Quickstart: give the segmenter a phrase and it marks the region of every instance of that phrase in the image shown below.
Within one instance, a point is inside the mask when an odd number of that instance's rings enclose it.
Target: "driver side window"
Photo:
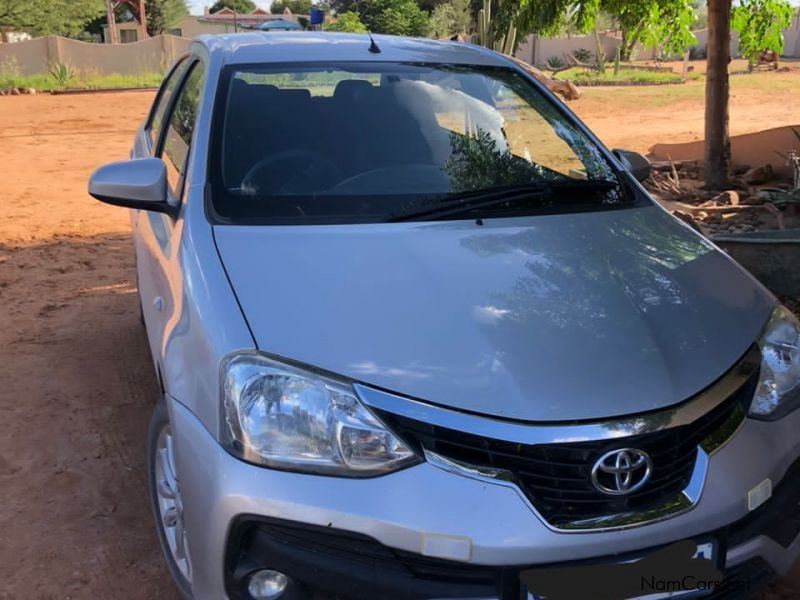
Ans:
[[[188,61],[184,60],[173,68],[167,79],[162,85],[154,105],[150,122],[147,128],[147,136],[149,137],[151,153],[154,152],[162,133],[164,122],[165,113],[166,113],[179,82],[182,81]]]
[[[189,67],[189,72],[174,103],[165,134],[161,156],[166,165],[167,171],[168,184],[173,197],[180,200],[187,166],[193,132],[198,112],[204,77],[203,65],[198,61]]]

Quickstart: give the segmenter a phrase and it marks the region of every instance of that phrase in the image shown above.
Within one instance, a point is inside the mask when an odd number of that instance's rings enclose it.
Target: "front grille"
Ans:
[[[539,512],[550,524],[559,527],[582,521],[634,512],[639,513],[655,508],[678,496],[687,486],[695,465],[699,444],[710,437],[717,445],[730,436],[744,417],[758,379],[756,371],[733,395],[693,423],[652,433],[599,441],[571,443],[528,445],[487,438],[426,423],[379,410],[381,419],[407,443],[418,449],[426,449],[446,458],[473,465],[511,471],[516,482]],[[653,461],[652,477],[641,489],[624,496],[608,496],[597,491],[591,483],[591,468],[595,461],[606,452],[626,446],[646,451]],[[669,411],[664,411],[665,418],[669,418]]]

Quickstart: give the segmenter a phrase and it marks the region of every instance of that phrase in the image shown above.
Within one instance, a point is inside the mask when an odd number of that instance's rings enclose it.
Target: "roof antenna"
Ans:
[[[368,51],[371,53],[373,53],[377,54],[381,53],[381,50],[374,40],[370,31],[367,31],[370,41],[370,45]]]

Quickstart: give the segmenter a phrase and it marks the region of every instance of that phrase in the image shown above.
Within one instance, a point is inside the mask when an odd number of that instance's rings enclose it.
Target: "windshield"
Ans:
[[[518,73],[507,68],[396,63],[345,63],[341,64],[229,66],[222,80],[221,105],[212,136],[210,170],[213,209],[217,216],[230,221],[255,220],[280,223],[389,221],[395,215],[479,193],[483,194],[523,186],[548,186],[556,190],[550,204],[559,207],[559,195],[585,193],[587,205],[618,205],[626,201],[612,169],[597,147],[568,121],[552,103]],[[575,198],[564,206],[575,211]],[[593,194],[591,181],[602,183]],[[488,214],[504,206],[481,209]]]

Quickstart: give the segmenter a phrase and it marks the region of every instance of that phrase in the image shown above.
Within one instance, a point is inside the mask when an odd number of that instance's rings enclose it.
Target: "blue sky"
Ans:
[[[198,15],[203,14],[203,10],[204,6],[211,6],[214,2],[214,0],[188,0],[188,5],[189,5],[191,14],[195,14]],[[271,0],[255,0],[256,4],[265,9],[268,9],[271,3]]]

